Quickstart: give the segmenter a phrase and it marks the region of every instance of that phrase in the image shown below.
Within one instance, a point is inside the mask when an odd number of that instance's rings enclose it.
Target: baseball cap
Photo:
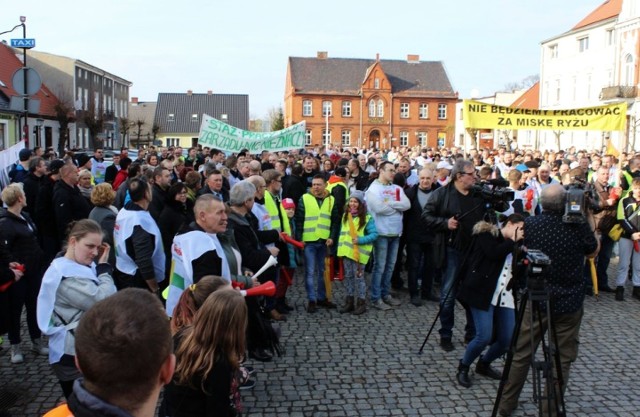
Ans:
[[[27,148],[24,148],[19,151],[19,160],[24,162],[25,161],[29,160],[29,159],[32,155],[33,154],[31,150]]]
[[[284,209],[295,209],[296,207],[295,203],[294,203],[293,199],[289,198],[286,198],[282,200],[282,204]]]
[[[65,165],[65,161],[58,159],[57,159],[50,162],[48,168],[50,173],[53,174],[58,174],[60,169]]]

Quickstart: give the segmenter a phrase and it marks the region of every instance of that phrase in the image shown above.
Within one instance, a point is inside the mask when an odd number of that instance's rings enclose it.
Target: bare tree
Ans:
[[[87,128],[89,133],[90,147],[92,150],[102,146],[97,136],[102,132],[104,128],[105,118],[101,103],[96,107],[94,100],[89,100],[88,109],[82,113],[82,120]],[[90,93],[89,98],[93,95]]]
[[[559,130],[555,130],[553,131],[556,141],[557,150],[559,151],[562,149],[561,146],[561,136],[564,132]]]
[[[140,149],[140,141],[142,133],[142,128],[145,124],[145,121],[142,119],[136,119],[133,123],[134,126],[136,126],[136,130],[137,140],[136,147]]]
[[[268,116],[271,128],[271,131],[276,131],[284,129],[284,118],[283,111],[282,107],[273,107],[269,109]]]
[[[478,149],[478,136],[479,130],[474,128],[467,128],[466,130],[467,134],[471,137],[471,144],[473,149]]]
[[[61,91],[56,94],[54,107],[55,117],[59,124],[59,130],[58,155],[64,155],[64,149],[70,145],[69,125],[75,122],[75,112],[73,103],[69,96]]]
[[[155,142],[157,138],[157,136],[161,129],[160,125],[156,123],[154,123],[152,127],[151,131],[153,135],[153,141]]]
[[[531,87],[539,81],[539,74],[534,74],[528,76],[521,80],[517,82],[510,82],[504,86],[503,91],[507,92],[517,90],[523,89],[527,89]]]
[[[120,117],[119,120],[119,132],[121,133],[122,137],[122,141],[121,146],[129,147],[128,146],[127,141],[129,132],[131,127],[131,123],[129,119],[125,117]]]

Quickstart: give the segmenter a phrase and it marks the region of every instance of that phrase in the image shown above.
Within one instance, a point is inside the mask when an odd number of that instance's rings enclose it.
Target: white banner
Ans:
[[[19,151],[26,147],[23,140],[5,150],[0,152],[0,189],[2,189],[9,184],[9,179],[8,174],[10,171],[13,164],[19,160]]]
[[[228,152],[237,153],[244,149],[248,149],[250,153],[256,154],[264,150],[271,151],[279,151],[295,149],[300,149],[305,147],[305,127],[306,125],[304,121],[279,131],[271,132],[253,132],[240,129],[225,123],[205,114],[201,125],[198,142],[199,145],[206,146]]]

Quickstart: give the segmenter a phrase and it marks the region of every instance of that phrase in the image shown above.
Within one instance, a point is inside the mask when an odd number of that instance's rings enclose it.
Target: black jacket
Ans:
[[[457,297],[461,301],[472,307],[487,311],[491,303],[496,286],[507,255],[513,252],[515,247],[515,242],[510,239],[505,239],[497,226],[483,221],[476,224],[473,230],[474,241],[460,270],[461,283]]]
[[[87,219],[92,208],[90,204],[86,198],[82,196],[77,186],[72,187],[60,179],[54,186],[53,195],[53,204],[55,215],[55,219],[59,238],[64,239],[68,225],[74,220]]]
[[[25,278],[29,279],[31,278],[40,279],[43,274],[43,253],[38,243],[36,231],[36,226],[27,213],[22,213],[23,218],[17,216],[5,209],[0,212],[0,238],[8,250],[12,261],[19,262],[25,266]]]
[[[152,218],[158,223],[160,216],[167,201],[167,196],[168,192],[156,184],[154,184],[152,188],[152,199],[149,205],[148,210]]]
[[[44,176],[39,177],[30,172],[23,182],[23,187],[24,193],[26,197],[27,202],[27,206],[23,210],[30,214],[35,223],[36,221],[36,215],[37,199],[40,187],[44,182],[47,178]]]
[[[226,203],[227,202],[229,201],[229,189],[223,186],[219,192],[218,192],[222,197],[222,201]],[[213,194],[213,192],[209,187],[207,184],[198,191],[198,196],[200,196],[208,194]]]
[[[229,226],[233,231],[234,235],[242,256],[242,265],[247,268],[255,272],[259,270],[268,260],[271,254],[264,244],[275,243],[279,238],[279,234],[276,230],[264,231],[259,231],[257,226],[258,222],[254,215],[250,212],[246,215],[242,216],[232,210],[228,216]],[[270,267],[257,279],[262,283],[276,278],[276,267]]]
[[[174,236],[187,221],[186,209],[186,205],[174,200],[175,201],[167,201],[157,221],[158,226],[162,236],[163,246],[165,254],[165,258],[166,262],[165,267],[165,276],[167,279],[170,275],[171,261],[172,256],[171,252],[171,248]]]
[[[35,220],[41,237],[45,236],[57,240],[62,240],[62,236],[58,236],[58,229],[54,220],[53,222],[51,217],[54,212],[53,199],[53,192],[56,181],[49,176],[48,175],[40,186],[36,203],[35,214],[34,220]]]
[[[361,169],[360,168],[358,175],[355,177],[351,176],[350,179],[353,180],[356,190],[365,191],[367,188],[369,184],[369,174]]]
[[[282,198],[292,198],[296,205],[300,199],[306,192],[306,186],[303,181],[302,177],[291,175],[287,175],[282,180]]]
[[[422,218],[422,214],[424,207],[420,205],[418,197],[418,184],[406,189],[406,194],[411,203],[411,208],[403,213],[403,236],[406,242],[409,243],[432,244],[435,239],[435,233],[429,229]],[[427,193],[428,196],[439,187],[438,183],[434,182],[431,189]]]

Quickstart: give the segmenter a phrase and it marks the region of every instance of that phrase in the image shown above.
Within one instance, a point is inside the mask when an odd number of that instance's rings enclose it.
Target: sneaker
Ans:
[[[15,344],[17,345],[11,345],[11,363],[14,364],[24,363],[24,358],[19,344]]]
[[[240,390],[248,390],[254,388],[256,384],[255,380],[249,379],[247,379],[244,383],[240,384],[238,388]]]
[[[371,304],[375,308],[384,311],[389,310],[392,308],[390,306],[382,301],[382,299],[379,299]]]
[[[441,348],[447,352],[450,352],[456,349],[452,342],[451,338],[447,338],[443,337],[442,339],[441,337],[440,344]]]
[[[422,302],[419,296],[415,295],[411,297],[410,303],[417,307],[418,307],[422,306]]]
[[[33,352],[39,355],[48,355],[49,353],[49,349],[44,344],[40,338],[32,340],[31,349]]]
[[[383,302],[392,307],[399,306],[401,305],[401,302],[398,300],[394,299],[391,295],[388,295],[382,298]]]
[[[317,302],[317,306],[320,307],[330,309],[334,309],[337,307],[336,304],[333,303],[327,299],[323,300],[318,300]]]

